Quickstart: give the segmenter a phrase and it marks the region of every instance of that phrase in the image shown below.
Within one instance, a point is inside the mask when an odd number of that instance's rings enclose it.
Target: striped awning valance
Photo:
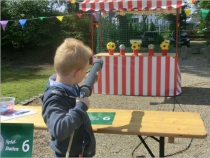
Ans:
[[[85,0],[79,4],[80,8],[80,10],[85,11],[93,10],[94,11],[101,11],[99,10],[106,11],[116,10],[118,11],[122,10],[126,10],[130,11],[135,9],[139,11],[144,10],[154,10],[158,8],[163,9],[169,10],[177,8],[180,8],[183,4],[184,6],[184,0]]]

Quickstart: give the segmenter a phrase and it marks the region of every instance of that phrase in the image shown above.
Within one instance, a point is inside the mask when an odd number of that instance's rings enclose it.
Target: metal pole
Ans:
[[[144,140],[141,135],[138,135],[138,136],[145,147],[151,156],[152,157],[156,157],[154,155]]]
[[[176,56],[178,56],[178,22],[179,12],[179,8],[177,8],[176,11],[176,39],[175,37],[176,41]]]
[[[90,16],[91,20],[91,25],[90,23],[91,27],[91,47],[93,51],[94,52],[95,52],[94,49],[94,39],[93,35],[94,37],[93,24],[93,19],[92,10],[91,12],[91,16],[90,14],[91,18]]]
[[[102,52],[102,21],[101,10],[100,13],[100,52]]]
[[[160,137],[159,148],[159,157],[164,157],[164,144],[165,146],[164,141],[164,137]]]

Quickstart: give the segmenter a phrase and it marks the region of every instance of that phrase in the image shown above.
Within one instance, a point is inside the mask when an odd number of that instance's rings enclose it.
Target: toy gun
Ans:
[[[80,98],[88,97],[91,96],[92,91],[92,87],[97,77],[96,72],[100,71],[102,69],[103,65],[103,60],[99,59],[97,59],[93,64],[93,66],[89,73],[87,77],[80,88]]]

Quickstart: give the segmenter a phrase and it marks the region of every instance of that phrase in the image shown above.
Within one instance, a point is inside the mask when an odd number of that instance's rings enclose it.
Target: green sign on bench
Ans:
[[[88,112],[88,115],[90,119],[91,123],[92,124],[96,124],[101,125],[99,124],[104,125],[111,125],[113,121],[115,116],[115,112]]]
[[[1,123],[0,145],[0,151],[1,155],[0,157],[30,157],[32,156],[33,140],[33,135],[34,125],[32,124],[21,124],[5,123]]]

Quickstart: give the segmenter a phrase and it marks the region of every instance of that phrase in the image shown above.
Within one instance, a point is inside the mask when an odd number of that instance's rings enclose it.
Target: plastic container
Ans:
[[[4,115],[13,113],[14,109],[15,99],[14,97],[0,97],[0,103],[1,115]]]

